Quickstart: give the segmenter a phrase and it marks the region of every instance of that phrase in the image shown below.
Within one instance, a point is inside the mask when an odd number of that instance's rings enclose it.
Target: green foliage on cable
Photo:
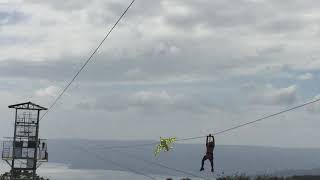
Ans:
[[[171,144],[175,142],[177,138],[173,137],[167,138],[161,138],[160,136],[160,142],[156,147],[154,151],[155,156],[159,155],[161,151],[169,151],[169,150],[173,148],[169,146],[171,145]]]

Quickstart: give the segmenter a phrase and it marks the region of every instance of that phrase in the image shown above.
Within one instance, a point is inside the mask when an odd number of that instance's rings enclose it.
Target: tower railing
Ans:
[[[13,148],[14,142],[13,140],[7,140],[3,141],[2,154],[2,159],[5,160],[11,160],[14,158],[13,157],[21,159],[33,159],[34,157],[34,153],[33,146],[37,146],[37,160],[40,162],[47,162],[48,160],[48,152],[46,140],[42,139],[38,140],[39,141],[35,144],[28,143],[27,141],[23,141],[23,139],[20,140],[22,141],[16,141],[16,143],[15,148],[14,148]],[[14,149],[15,149],[15,153],[14,153],[13,149]]]

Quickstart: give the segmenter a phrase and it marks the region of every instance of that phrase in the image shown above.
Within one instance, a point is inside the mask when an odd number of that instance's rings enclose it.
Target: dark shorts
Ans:
[[[205,157],[210,160],[214,159],[213,158],[213,153],[206,153]]]

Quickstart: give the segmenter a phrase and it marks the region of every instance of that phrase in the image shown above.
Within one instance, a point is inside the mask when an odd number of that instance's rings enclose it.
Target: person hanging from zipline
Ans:
[[[206,139],[206,155],[203,157],[200,171],[203,171],[204,169],[204,163],[206,160],[210,160],[211,166],[211,172],[214,172],[213,163],[213,153],[215,146],[215,140],[213,135],[209,134]]]

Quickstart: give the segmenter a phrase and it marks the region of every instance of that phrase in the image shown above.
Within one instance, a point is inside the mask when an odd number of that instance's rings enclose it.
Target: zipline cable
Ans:
[[[252,124],[262,121],[269,118],[273,117],[289,112],[303,107],[308,105],[313,104],[320,101],[320,98],[307,102],[293,107],[286,109],[276,113],[268,115],[258,119],[244,123],[230,128],[223,130],[217,132],[212,134],[212,135],[216,135],[223,134],[230,131],[246,126]],[[184,141],[189,140],[202,138],[207,136],[200,136],[198,137],[188,138],[176,140],[179,141]]]
[[[239,125],[234,126],[230,128],[213,133],[212,134],[213,136],[223,134],[230,131],[252,124],[268,119],[272,117],[278,116],[278,115],[286,113],[312,104],[316,103],[320,101],[320,98],[318,98],[311,101],[295,106],[281,111],[276,113],[271,114],[255,120],[246,122]],[[133,145],[129,146],[114,146],[106,147],[106,149],[112,149],[131,148],[147,146],[156,145],[159,143],[157,142],[152,142],[154,143],[149,143]],[[177,139],[176,142],[181,141],[185,141],[197,139],[204,138],[207,136],[205,135],[206,136],[201,136],[186,138]]]
[[[61,92],[56,98],[45,113],[44,113],[40,119],[41,120],[45,117],[54,106],[67,90],[76,79],[78,76],[89,62],[91,61],[93,57],[97,52],[105,41],[121,20],[128,11],[135,1],[136,0],[132,0],[131,2],[125,10],[117,20],[115,23],[108,32],[99,44],[95,49],[93,52],[89,57],[84,63],[82,66],[73,77],[71,80],[65,87]]]

